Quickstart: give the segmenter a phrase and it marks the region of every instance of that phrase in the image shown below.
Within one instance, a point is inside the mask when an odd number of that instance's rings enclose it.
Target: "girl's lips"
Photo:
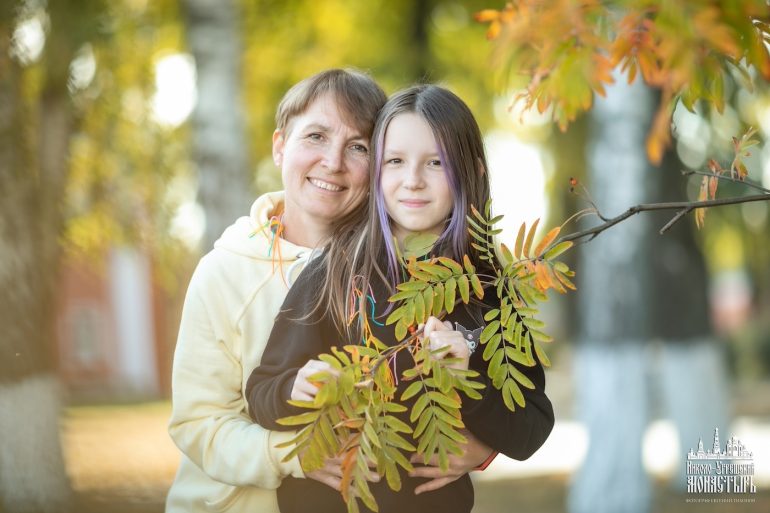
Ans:
[[[429,202],[425,200],[400,200],[400,203],[405,206],[409,208],[419,208],[424,206],[428,204]]]

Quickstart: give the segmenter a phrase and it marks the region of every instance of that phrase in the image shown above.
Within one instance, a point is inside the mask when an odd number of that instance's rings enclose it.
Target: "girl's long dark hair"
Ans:
[[[325,285],[318,292],[316,311],[331,316],[340,333],[349,337],[344,343],[355,343],[361,338],[360,323],[349,323],[352,314],[369,315],[366,298],[355,295],[354,289],[367,294],[372,284],[382,283],[391,294],[402,277],[389,218],[387,214],[381,184],[381,173],[385,134],[391,121],[400,114],[413,113],[422,117],[430,126],[436,140],[442,165],[454,197],[454,205],[443,232],[434,246],[432,254],[445,256],[460,261],[465,253],[475,262],[479,262],[476,250],[470,246],[466,216],[472,204],[481,210],[491,195],[485,153],[480,130],[469,108],[458,96],[443,87],[432,85],[418,85],[395,93],[380,111],[374,129],[371,146],[369,202],[352,211],[339,223],[328,244],[319,272],[325,272]]]

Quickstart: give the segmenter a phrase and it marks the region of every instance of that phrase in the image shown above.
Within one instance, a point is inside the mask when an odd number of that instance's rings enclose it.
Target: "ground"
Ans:
[[[161,513],[166,492],[172,481],[179,459],[178,451],[168,437],[166,427],[170,407],[168,403],[150,403],[133,405],[69,407],[62,420],[62,434],[68,472],[76,492],[76,513]],[[473,513],[501,513],[511,511],[527,513],[551,513],[564,512],[569,476],[564,474],[512,479],[486,479],[476,483],[476,505]],[[757,513],[770,511],[770,490],[760,490],[754,497],[755,503],[686,503],[687,496],[670,491],[664,483],[658,482],[652,511],[662,513]]]

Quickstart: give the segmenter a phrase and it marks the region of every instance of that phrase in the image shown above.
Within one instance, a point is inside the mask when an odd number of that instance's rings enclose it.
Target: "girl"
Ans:
[[[259,367],[250,376],[246,392],[252,417],[265,428],[286,430],[275,419],[300,413],[300,409],[287,404],[288,399],[311,400],[317,390],[306,378],[321,370],[329,370],[328,365],[315,359],[318,354],[361,338],[361,323],[349,325],[346,305],[350,305],[354,288],[371,292],[371,299],[358,302],[358,319],[368,318],[373,335],[389,346],[396,343],[393,327],[382,324],[389,305],[387,299],[405,277],[394,244],[402,245],[410,234],[429,233],[439,236],[430,253],[434,256],[446,256],[460,262],[466,253],[481,272],[485,267],[470,244],[466,216],[472,206],[485,206],[490,194],[483,146],[479,127],[467,106],[451,92],[438,86],[420,85],[393,95],[380,112],[373,134],[369,204],[342,221],[323,254],[307,266],[288,295],[275,324]],[[427,321],[423,334],[434,348],[450,345],[449,355],[460,359],[462,367],[476,369],[487,386],[480,400],[462,400],[462,418],[469,431],[487,445],[513,458],[526,459],[543,444],[555,422],[551,405],[544,392],[544,374],[541,365],[519,368],[536,384],[535,390],[523,389],[527,407],[509,411],[487,377],[481,350],[472,353],[462,334],[452,328],[457,323],[471,331],[483,327],[483,313],[498,306],[494,294],[486,294],[485,301],[457,307],[444,323],[432,317]],[[395,493],[382,481],[371,486],[381,512],[470,512],[473,505],[473,487],[467,474],[434,491],[415,495],[414,490],[426,480],[402,476],[402,489]],[[319,511],[342,512],[346,509],[339,493],[316,482],[286,477],[277,492],[281,512]],[[403,370],[414,364],[408,351],[398,352],[394,367]]]

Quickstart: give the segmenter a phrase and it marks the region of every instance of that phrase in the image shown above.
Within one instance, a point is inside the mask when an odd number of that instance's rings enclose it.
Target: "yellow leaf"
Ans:
[[[530,256],[530,250],[539,221],[538,217],[533,224],[530,229],[523,247],[523,255],[525,258]]]

